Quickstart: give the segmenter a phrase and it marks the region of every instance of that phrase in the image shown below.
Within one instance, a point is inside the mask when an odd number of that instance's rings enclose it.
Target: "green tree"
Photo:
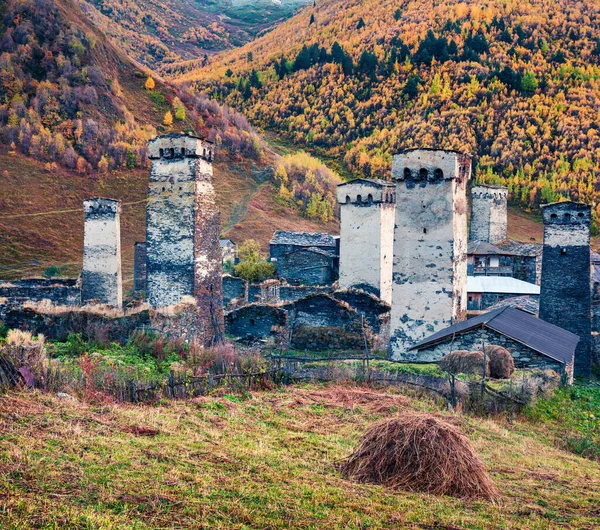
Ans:
[[[179,105],[178,105],[175,111],[175,119],[179,121],[184,121],[186,118],[186,112],[185,107],[181,104]]]
[[[532,95],[538,87],[538,81],[534,73],[529,70],[525,72],[521,81],[521,89],[524,94],[528,95]]]

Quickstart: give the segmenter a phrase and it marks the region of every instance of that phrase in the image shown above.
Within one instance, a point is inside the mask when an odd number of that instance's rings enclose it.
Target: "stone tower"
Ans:
[[[220,220],[212,181],[214,145],[197,137],[180,134],[168,134],[149,141],[149,157],[152,161],[147,208],[147,230],[146,245],[147,257],[146,284],[148,301],[154,309],[179,304],[184,297],[194,297],[197,308],[197,334],[202,336],[206,344],[223,334],[221,249],[219,244],[220,234]]]
[[[471,156],[450,151],[418,149],[407,151],[393,157],[392,177],[396,184],[396,212],[395,219],[390,351],[394,359],[409,359],[419,354],[408,354],[407,349],[438,330],[465,318],[467,302],[467,209],[466,188],[471,172]]]
[[[544,238],[539,318],[559,326],[581,337],[575,353],[574,376],[589,377],[591,368],[591,286],[590,241],[591,208],[587,205],[571,202],[561,202],[542,206],[544,226]]]
[[[476,241],[484,241],[493,244],[498,243],[507,239],[507,210],[508,188],[500,186],[486,186],[480,185],[472,187],[472,211],[470,229],[470,239]]]
[[[82,303],[95,301],[118,308],[122,308],[122,284],[120,226],[121,202],[116,200],[103,198],[96,198],[84,201],[83,205],[85,218],[84,231],[84,250],[82,280]]]
[[[394,229],[395,185],[386,181],[366,179],[358,179],[337,186],[337,199],[340,206],[341,221],[339,283],[340,289],[357,288],[374,294],[391,305],[392,297],[392,268]]]

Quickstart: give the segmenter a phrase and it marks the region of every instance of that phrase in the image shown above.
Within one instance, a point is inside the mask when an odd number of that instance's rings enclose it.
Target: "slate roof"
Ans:
[[[494,245],[484,241],[469,241],[468,246],[467,255],[507,255],[509,256],[518,255],[517,253],[508,251],[509,250],[503,250]]]
[[[393,182],[379,179],[374,179],[358,178],[337,185],[338,188],[342,187],[359,182],[364,182],[375,186],[379,188],[386,187],[395,187],[395,184]]]
[[[288,232],[284,231],[276,231],[274,234],[270,244],[275,245],[292,245],[304,247],[331,247],[335,248],[336,245],[334,236],[327,233]]]
[[[511,240],[506,240],[495,245],[497,247],[514,255],[525,256],[541,256],[543,250],[543,246],[541,243],[531,242],[530,243]]]
[[[510,307],[505,307],[488,312],[465,321],[460,322],[437,332],[412,347],[411,350],[422,349],[457,334],[463,333],[479,327],[488,328],[508,337],[524,345],[541,354],[564,364],[572,362],[577,344],[579,340],[579,336],[540,319],[524,311]]]
[[[535,299],[529,296],[519,296],[507,298],[489,307],[487,310],[490,311],[506,307],[513,307],[529,313],[535,316],[539,315],[539,299]]]
[[[491,276],[467,276],[467,291],[470,293],[490,293],[503,294],[526,295],[540,295],[540,286],[511,277]]]
[[[219,243],[221,248],[222,248],[228,245],[229,244],[231,244],[235,246],[235,243],[230,239],[220,239]]]

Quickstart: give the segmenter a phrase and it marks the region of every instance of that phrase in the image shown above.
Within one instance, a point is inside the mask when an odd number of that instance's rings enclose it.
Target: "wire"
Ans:
[[[0,219],[7,219],[29,217],[33,217],[49,215],[54,215],[68,213],[78,213],[83,211],[80,207],[76,209],[57,210],[42,212],[22,214],[14,214],[4,215],[0,216]],[[139,204],[146,203],[151,199],[147,199],[125,203],[122,203],[121,206],[129,206]]]

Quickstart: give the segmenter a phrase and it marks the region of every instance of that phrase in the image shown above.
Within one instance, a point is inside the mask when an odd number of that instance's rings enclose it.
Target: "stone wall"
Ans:
[[[81,334],[85,340],[100,340],[125,344],[133,331],[150,327],[150,313],[147,309],[124,314],[120,316],[108,316],[99,311],[94,311],[79,307],[68,310],[57,310],[46,312],[20,307],[22,308],[12,308],[4,314],[2,320],[5,326],[11,329],[18,329],[30,331],[34,334],[43,334],[48,340],[65,341],[70,334]]]
[[[437,361],[452,351],[461,350],[466,350],[470,351],[481,350],[484,345],[499,345],[507,349],[513,357],[516,367],[522,369],[550,369],[562,374],[565,367],[569,381],[572,377],[573,366],[571,364],[566,367],[561,363],[532,350],[524,345],[490,329],[480,327],[467,331],[424,349],[410,352],[412,360]]]
[[[271,257],[276,259],[277,273],[278,277],[287,280],[287,282],[293,285],[328,285],[337,280],[337,274],[335,268],[335,257],[332,252],[315,248],[302,248],[286,245],[278,245],[274,249],[272,245]]]
[[[253,304],[235,309],[225,314],[225,328],[227,335],[246,341],[251,341],[260,339],[264,339],[275,336],[279,328],[287,329],[288,323],[288,314],[283,308],[268,305]]]
[[[146,259],[147,257],[146,242],[136,242],[134,245],[134,286],[133,288],[134,292],[146,292]]]
[[[120,201],[109,199],[98,198],[85,201],[83,206],[85,218],[84,233],[84,246],[81,299],[83,303],[94,301],[103,304],[107,304],[117,308],[122,308],[121,240],[120,235],[120,223],[121,205]]]
[[[0,299],[6,299],[5,305],[20,305],[25,302],[39,302],[43,300],[48,300],[55,305],[70,306],[76,306],[81,305],[81,286],[78,280],[74,279],[25,279],[12,282],[0,283]]]
[[[507,209],[508,189],[500,186],[486,186],[480,185],[472,187],[472,212],[470,226],[470,239],[476,241],[484,241],[494,244],[503,241],[507,239]]]
[[[371,330],[376,334],[380,335],[384,330],[389,332],[387,325],[389,322],[391,306],[370,293],[354,289],[348,290],[339,290],[332,293],[334,298],[347,304],[360,315],[364,317]]]
[[[341,289],[357,288],[370,292],[388,303],[391,303],[392,293],[392,269],[395,196],[395,186],[389,182],[358,179],[338,186],[337,199],[340,206],[341,227],[340,238],[340,258],[339,285]]]
[[[361,317],[356,310],[352,309],[349,305],[326,294],[315,294],[281,307],[288,312],[291,330],[291,346],[294,349],[307,351],[364,350],[364,337]]]
[[[237,299],[238,303],[244,304],[248,302],[248,284],[244,279],[226,275],[222,279],[223,285],[223,303],[224,307],[228,307],[232,302],[232,301]]]
[[[590,234],[591,210],[590,206],[571,202],[563,202],[543,206],[544,233],[543,263],[540,302],[540,318],[578,335],[580,339],[575,356],[575,375],[588,378],[591,371],[591,278],[590,255]]]
[[[402,359],[409,348],[425,337],[453,323],[465,319],[467,306],[467,211],[466,187],[471,171],[471,157],[453,152],[422,150],[415,150],[394,156],[392,175],[396,183],[396,214],[394,239],[393,287],[390,348],[393,358]]]
[[[147,210],[147,293],[149,302],[155,309],[179,304],[185,296],[193,296],[196,300],[200,328],[204,330],[206,343],[211,343],[214,337],[223,334],[222,293],[222,257],[219,243],[220,222],[212,180],[213,145],[198,138],[177,134],[170,134],[156,138],[149,143],[149,156],[152,162]]]

